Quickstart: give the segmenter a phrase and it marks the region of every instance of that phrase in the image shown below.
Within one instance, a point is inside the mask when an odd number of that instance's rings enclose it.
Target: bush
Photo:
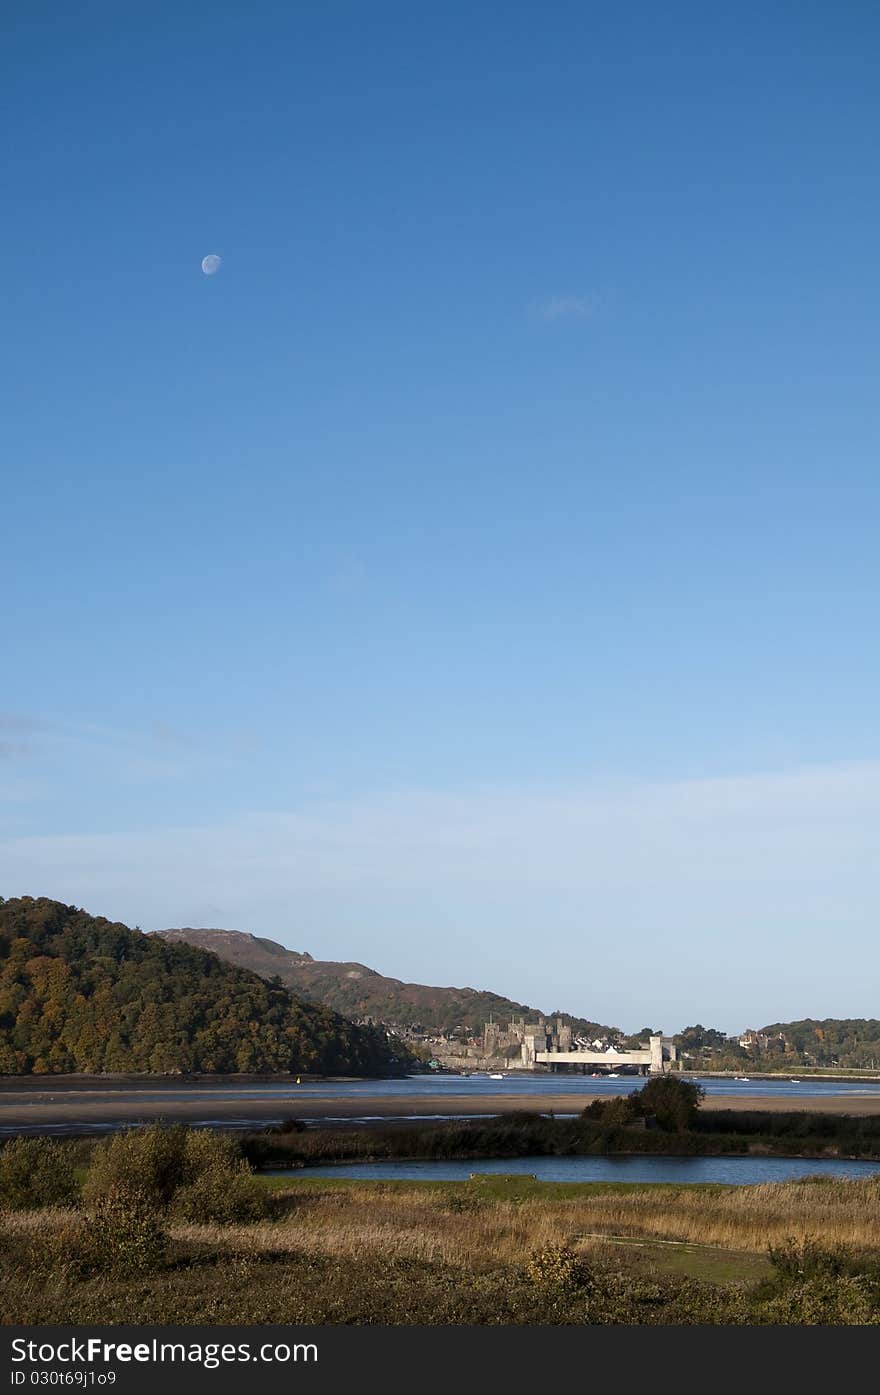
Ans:
[[[653,1118],[659,1128],[665,1131],[683,1133],[693,1128],[696,1122],[699,1106],[706,1092],[698,1084],[670,1075],[663,1075],[650,1080],[643,1088],[625,1096],[594,1100],[582,1112],[582,1118],[606,1125],[631,1123],[636,1120]]]
[[[650,1080],[644,1088],[637,1093],[640,1111],[646,1116],[654,1116],[659,1128],[669,1132],[685,1132],[693,1127],[705,1092],[699,1084],[670,1075],[663,1075]]]
[[[468,1196],[457,1193],[453,1193],[449,1195],[441,1195],[439,1205],[441,1210],[455,1214],[473,1213],[484,1209],[485,1202],[479,1197]]]
[[[82,1277],[86,1266],[81,1261],[83,1231],[80,1217],[70,1211],[64,1219],[47,1227],[42,1227],[19,1239],[17,1261],[41,1279],[51,1276],[56,1278],[75,1279]]]
[[[170,1203],[176,1191],[189,1180],[186,1158],[186,1139],[190,1131],[183,1125],[169,1126],[155,1124],[143,1129],[125,1129],[104,1140],[96,1147],[83,1193],[86,1205],[95,1205],[104,1198],[123,1191],[132,1195],[136,1194],[155,1209],[164,1210]]]
[[[182,1218],[199,1223],[245,1223],[262,1219],[268,1212],[268,1194],[247,1163],[241,1158],[239,1144],[231,1138],[208,1131],[188,1131],[184,1148],[186,1184],[179,1189],[173,1200],[173,1212]]]
[[[789,1238],[782,1245],[769,1247],[768,1252],[774,1271],[773,1276],[759,1285],[757,1292],[764,1320],[780,1324],[819,1325],[880,1325],[880,1263],[876,1254],[850,1250],[843,1246],[825,1246],[815,1239],[808,1237],[801,1240]]]
[[[182,1164],[180,1179],[181,1185],[187,1185],[209,1170],[234,1170],[242,1159],[238,1143],[233,1137],[208,1130],[185,1129],[184,1134]]]
[[[768,1254],[778,1282],[784,1285],[800,1284],[819,1277],[837,1277],[856,1268],[855,1258],[845,1247],[827,1248],[810,1237],[800,1241],[790,1238],[780,1245],[768,1247]]]
[[[161,1266],[166,1257],[167,1239],[156,1213],[142,1192],[117,1187],[100,1198],[74,1250],[73,1261],[85,1273],[118,1273],[127,1275],[152,1272]]]
[[[845,1274],[833,1275],[826,1273],[786,1287],[765,1300],[761,1312],[763,1320],[777,1324],[794,1325],[880,1325],[880,1288],[868,1276],[859,1274]]]
[[[95,1206],[121,1192],[139,1197],[144,1208],[160,1213],[171,1211],[180,1218],[196,1222],[243,1222],[260,1219],[267,1213],[267,1196],[233,1139],[207,1130],[195,1130],[180,1126],[155,1125],[145,1129],[118,1134],[98,1145],[84,1193],[88,1204]]]
[[[643,1116],[639,1099],[640,1091],[627,1096],[616,1096],[609,1099],[595,1099],[582,1112],[582,1118],[608,1125],[631,1123]]]
[[[0,1152],[0,1209],[17,1210],[34,1209],[51,1206],[69,1206],[77,1201],[79,1190],[68,1146],[50,1139],[20,1137],[6,1143]]]
[[[543,1288],[555,1288],[566,1292],[587,1287],[590,1282],[590,1272],[586,1264],[568,1246],[551,1246],[541,1250],[533,1252],[526,1266],[526,1276],[531,1283]]]
[[[264,1218],[268,1214],[269,1200],[265,1189],[244,1162],[238,1162],[231,1168],[215,1166],[199,1174],[192,1183],[180,1190],[174,1199],[173,1210],[176,1217],[194,1223],[250,1223]]]

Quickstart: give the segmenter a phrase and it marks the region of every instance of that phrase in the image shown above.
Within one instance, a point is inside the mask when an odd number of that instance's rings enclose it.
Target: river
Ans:
[[[234,1128],[272,1124],[295,1116],[315,1127],[344,1121],[349,1125],[396,1119],[469,1118],[519,1109],[573,1116],[579,1114],[591,1098],[630,1093],[646,1084],[644,1077],[622,1075],[617,1078],[525,1073],[494,1077],[487,1074],[413,1076],[397,1079],[233,1079],[167,1080],[145,1077],[6,1077],[0,1080],[0,1137],[18,1133],[72,1134],[161,1119],[203,1126]],[[742,1109],[818,1110],[840,1114],[880,1114],[880,1081],[841,1081],[801,1079],[695,1079],[706,1089],[706,1107]]]
[[[300,1169],[272,1171],[272,1175],[301,1179],[320,1177],[342,1179],[383,1181],[404,1180],[435,1181],[465,1181],[473,1174],[534,1175],[538,1180],[546,1182],[717,1183],[739,1185],[789,1181],[819,1175],[840,1178],[880,1177],[880,1163],[837,1159],[819,1160],[777,1157],[691,1157],[593,1155],[578,1157],[544,1157],[466,1160],[396,1161],[310,1166]]]

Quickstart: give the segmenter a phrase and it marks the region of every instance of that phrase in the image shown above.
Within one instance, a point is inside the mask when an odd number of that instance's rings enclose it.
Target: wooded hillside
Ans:
[[[403,1027],[419,1026],[427,1033],[478,1035],[491,1015],[501,1022],[522,1016],[533,1020],[540,1010],[493,992],[466,987],[437,987],[401,981],[381,974],[362,963],[315,960],[309,953],[291,950],[271,940],[243,932],[217,929],[175,928],[156,933],[175,943],[187,943],[210,949],[225,959],[262,974],[277,975],[294,993],[310,1001],[322,1003],[352,1018],[368,1018]],[[621,1037],[619,1029],[562,1013],[564,1019],[578,1033]]]
[[[329,1008],[299,1001],[288,989],[221,961],[215,954],[183,943],[172,943],[46,898],[0,899],[0,1074],[91,1072],[307,1072],[368,1075],[397,1073],[410,1061],[403,1048],[391,1046],[382,1030],[356,1026]]]

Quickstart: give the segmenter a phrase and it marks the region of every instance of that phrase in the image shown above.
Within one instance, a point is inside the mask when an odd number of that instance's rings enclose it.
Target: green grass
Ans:
[[[405,1193],[419,1190],[447,1196],[464,1195],[504,1199],[565,1200],[580,1196],[623,1195],[662,1189],[669,1190],[669,1182],[559,1182],[539,1181],[526,1174],[475,1174],[467,1180],[441,1181],[426,1179],[408,1179],[394,1180],[335,1177],[310,1177],[306,1168],[295,1176],[280,1176],[271,1172],[257,1173],[262,1184],[271,1190],[313,1195],[327,1191],[351,1191],[370,1188],[383,1193]],[[682,1187],[691,1192],[723,1192],[735,1190],[730,1183],[682,1183]]]
[[[183,1219],[160,1207],[145,1219],[160,1223],[159,1244],[150,1250],[127,1209],[104,1216],[84,1207],[11,1210],[0,1219],[0,1267],[5,1272],[3,1323],[88,1325],[117,1320],[147,1324],[534,1324],[880,1323],[880,1180],[815,1180],[744,1187],[721,1183],[547,1182],[525,1173],[480,1173],[478,1163],[468,1180],[371,1180],[265,1172],[258,1179],[267,1216],[255,1223]],[[74,1159],[81,1182],[86,1153]]]
[[[773,1267],[766,1256],[718,1247],[669,1241],[658,1241],[625,1236],[603,1236],[602,1243],[621,1265],[634,1273],[673,1277],[680,1276],[722,1286],[743,1283],[753,1283],[770,1276]],[[589,1240],[597,1238],[591,1235],[582,1238]]]

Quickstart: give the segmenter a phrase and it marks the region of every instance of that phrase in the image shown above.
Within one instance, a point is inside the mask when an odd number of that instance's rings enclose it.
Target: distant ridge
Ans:
[[[308,1071],[323,1074],[369,1075],[400,1074],[412,1060],[405,1048],[390,1043],[381,1029],[355,1025],[327,1007],[304,1002],[286,988],[191,944],[173,943],[47,898],[19,897],[0,901],[0,1074],[59,1073],[266,1073]]]
[[[307,953],[287,949],[276,942],[244,932],[218,929],[177,928],[154,932],[171,942],[183,942],[213,951],[227,961],[267,977],[276,976],[300,998],[326,1005],[354,1020],[367,1018],[399,1026],[420,1025],[427,1033],[450,1034],[457,1031],[478,1033],[491,1015],[506,1021],[509,1017],[536,1017],[541,1010],[494,993],[466,987],[435,987],[410,983],[383,975],[361,963],[317,960]],[[621,1036],[620,1030],[563,1013],[557,1013],[576,1029],[595,1035]]]
[[[274,941],[245,932],[215,928],[197,928],[185,927],[164,930],[157,933],[167,940],[192,944],[219,954],[224,959],[266,977],[279,972],[277,965],[304,964],[315,962],[310,954],[288,949]]]

